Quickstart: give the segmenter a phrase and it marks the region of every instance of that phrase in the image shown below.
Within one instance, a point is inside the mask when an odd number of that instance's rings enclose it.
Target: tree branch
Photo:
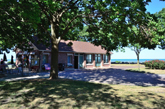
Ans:
[[[79,17],[86,18],[86,17],[98,17],[98,16],[94,16],[93,14],[88,14],[87,16],[85,16],[85,14],[80,14],[74,17],[70,22],[67,24],[66,28],[68,28],[68,27],[75,19]],[[84,16],[83,15],[84,15]],[[99,15],[100,16],[100,15]]]
[[[40,27],[45,30],[45,31],[50,37],[50,33],[44,28],[42,24],[38,26],[42,26]]]
[[[57,39],[58,43],[59,43],[61,39],[61,37],[60,37]]]
[[[73,28],[79,24],[79,22],[78,22],[74,25],[72,25],[69,29],[68,27],[66,28],[65,29],[62,35],[61,34],[61,38],[66,35],[69,30]]]
[[[65,0],[61,0],[60,3],[62,4],[64,1]]]
[[[143,26],[140,26],[140,28],[142,28],[146,35],[146,36],[150,36],[149,35],[145,30]]]
[[[65,6],[58,10],[60,12],[62,12],[62,10],[66,9],[64,8],[68,9],[66,7],[72,2],[74,1],[72,0],[69,1],[71,2],[68,2]],[[61,4],[65,3],[64,2],[64,0],[61,0]]]
[[[63,10],[60,14],[61,17],[63,14],[64,13],[70,9],[73,9],[73,7],[78,1],[78,0],[70,6],[72,8],[66,8],[68,6],[72,0],[71,1],[67,3],[69,3],[67,6],[64,6],[66,7],[61,10]]]
[[[7,11],[3,11],[14,20],[16,21],[25,22],[21,16],[18,16],[22,18],[22,20],[17,20],[16,17],[15,18],[12,14],[11,16]]]
[[[42,3],[37,0],[36,1],[44,14],[45,14],[50,21],[52,20],[49,16],[47,12],[43,6],[40,4]]]

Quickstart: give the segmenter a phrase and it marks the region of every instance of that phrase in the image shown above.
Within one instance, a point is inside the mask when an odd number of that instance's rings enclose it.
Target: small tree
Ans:
[[[136,53],[137,59],[138,70],[140,70],[139,60],[139,56],[142,49],[142,47],[137,43],[133,45],[128,46],[132,49],[130,50],[132,50]]]

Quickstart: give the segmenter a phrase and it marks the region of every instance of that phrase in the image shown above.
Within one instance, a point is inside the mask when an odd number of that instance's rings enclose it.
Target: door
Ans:
[[[77,69],[78,69],[78,56],[74,56],[74,68]]]
[[[95,67],[100,67],[101,63],[101,55],[99,54],[95,54]]]
[[[48,62],[48,58],[47,60],[48,56],[47,55],[43,55],[42,64],[44,64]]]
[[[80,54],[79,57],[79,68],[83,68],[83,62],[84,60],[83,55]]]

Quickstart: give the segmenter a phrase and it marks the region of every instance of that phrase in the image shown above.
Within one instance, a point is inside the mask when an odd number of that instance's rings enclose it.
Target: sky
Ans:
[[[151,50],[145,49],[140,52],[140,59],[165,59],[165,50],[162,50],[158,48],[154,49],[156,50]],[[136,55],[134,51],[133,51],[129,48],[125,48],[125,52],[124,53],[122,52],[111,51],[113,52],[113,56],[112,54],[111,59],[136,59]],[[151,4],[150,2],[149,5],[146,6],[148,12],[152,13],[153,14],[162,10],[162,8],[165,8],[165,2],[163,2],[159,0],[152,0]],[[15,60],[16,57],[15,52],[11,51],[10,52],[8,55],[6,52],[7,59],[11,59],[11,55],[13,55]],[[3,54],[0,54],[0,59],[3,58]]]

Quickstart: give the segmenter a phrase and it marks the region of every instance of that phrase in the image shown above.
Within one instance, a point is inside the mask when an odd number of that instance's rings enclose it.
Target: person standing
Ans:
[[[4,63],[2,57],[1,60],[1,64],[3,64]]]
[[[19,73],[23,72],[22,71],[22,67],[21,58],[17,57],[16,62],[16,68],[17,68]]]

